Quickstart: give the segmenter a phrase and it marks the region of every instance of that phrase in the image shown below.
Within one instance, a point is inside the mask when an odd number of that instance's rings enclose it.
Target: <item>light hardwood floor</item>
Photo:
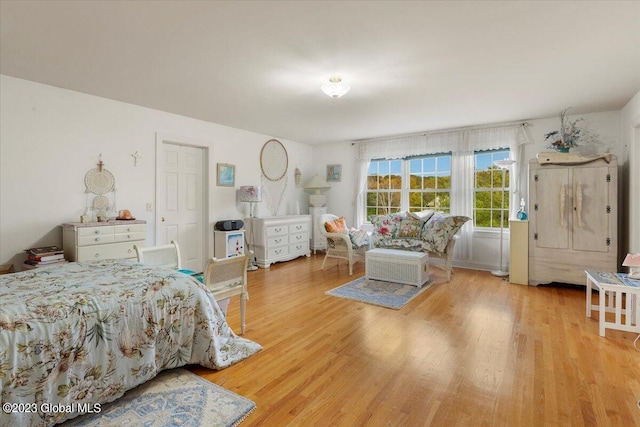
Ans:
[[[241,426],[625,426],[640,425],[640,352],[632,347],[636,334],[608,330],[606,338],[598,337],[598,320],[585,317],[584,289],[514,286],[488,273],[456,268],[450,283],[444,283],[444,272],[431,268],[437,283],[398,311],[325,295],[327,291],[365,274],[363,263],[356,263],[352,277],[345,262],[336,268],[334,259],[323,272],[320,268],[323,256],[319,254],[248,273],[250,299],[247,303],[247,336],[265,348],[251,358],[218,372],[193,365],[188,369],[221,386],[255,401],[257,407]],[[230,303],[228,316],[231,327],[239,332],[239,304],[237,298]]]

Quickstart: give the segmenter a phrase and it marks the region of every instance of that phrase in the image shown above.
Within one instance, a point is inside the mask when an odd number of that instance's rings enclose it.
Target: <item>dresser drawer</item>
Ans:
[[[274,247],[282,246],[290,244],[289,243],[289,236],[287,235],[278,235],[280,236],[269,237],[267,241],[267,247],[271,248]]]
[[[77,261],[82,262],[80,261],[98,260],[111,259],[132,258],[136,257],[136,253],[133,247],[134,243],[125,242],[121,243],[115,243],[98,246],[90,246],[78,248],[78,252]]]
[[[77,233],[78,237],[92,236],[101,235],[109,235],[114,233],[114,226],[102,226],[98,227],[82,227],[78,228]]]
[[[298,223],[289,225],[289,233],[294,233],[307,232],[309,231],[308,223],[304,222],[306,223]]]
[[[306,243],[299,243],[291,244],[289,247],[289,253],[292,254],[306,254],[308,251],[309,247],[308,242],[304,242]]]
[[[145,233],[146,229],[146,225],[144,224],[133,224],[129,225],[120,225],[114,226],[114,234],[129,233],[136,233],[138,232]]]
[[[77,245],[80,246],[84,246],[99,245],[106,244],[114,242],[114,234],[99,234],[97,235],[78,236],[78,240]]]
[[[292,244],[306,243],[308,246],[309,237],[308,233],[304,232],[306,233],[298,233],[290,235],[289,239],[289,243]]]
[[[273,226],[268,226],[266,229],[266,235],[267,237],[280,235],[285,235],[289,233],[289,230],[287,225],[277,225]]]
[[[141,240],[144,241],[146,237],[146,234],[143,230],[143,232],[135,232],[118,234],[114,234],[114,242],[139,241]]]
[[[272,248],[268,249],[267,253],[267,257],[270,259],[273,258],[277,258],[289,254],[289,246],[280,246],[282,247]]]

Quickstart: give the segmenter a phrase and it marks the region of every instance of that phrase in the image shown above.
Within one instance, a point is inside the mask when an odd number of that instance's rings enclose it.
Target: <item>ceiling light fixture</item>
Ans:
[[[321,88],[324,93],[333,98],[338,98],[346,94],[350,90],[350,86],[342,82],[342,78],[336,76],[329,79],[329,82],[324,84]]]

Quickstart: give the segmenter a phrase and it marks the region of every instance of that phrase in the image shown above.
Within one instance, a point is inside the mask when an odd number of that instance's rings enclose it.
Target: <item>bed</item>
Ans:
[[[173,270],[146,266],[131,260],[106,260],[81,263],[70,263],[57,267],[0,276],[0,395],[3,407],[0,413],[0,425],[49,426],[93,410],[95,404],[113,401],[130,389],[156,376],[160,371],[189,364],[197,364],[214,369],[222,369],[248,357],[261,349],[259,344],[234,334],[210,292],[194,278]]]

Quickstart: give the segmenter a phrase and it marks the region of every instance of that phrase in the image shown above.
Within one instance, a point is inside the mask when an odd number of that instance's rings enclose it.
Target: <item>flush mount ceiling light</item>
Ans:
[[[329,82],[324,84],[321,88],[323,92],[329,96],[334,98],[338,98],[346,94],[350,90],[350,86],[342,82],[342,78],[336,76],[329,79]]]

